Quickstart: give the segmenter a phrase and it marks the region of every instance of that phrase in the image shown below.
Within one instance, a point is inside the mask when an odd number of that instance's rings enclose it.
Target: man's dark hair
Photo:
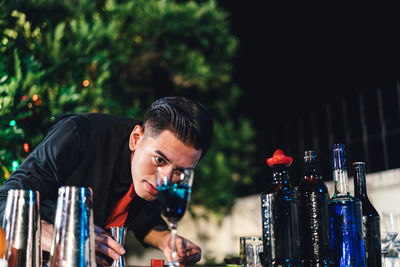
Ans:
[[[156,136],[165,130],[169,130],[181,141],[186,145],[190,146],[202,151],[202,157],[211,145],[213,133],[213,122],[210,114],[201,104],[184,97],[175,96],[177,97],[167,97],[156,100],[147,110],[144,122],[145,132],[149,133],[152,136]]]

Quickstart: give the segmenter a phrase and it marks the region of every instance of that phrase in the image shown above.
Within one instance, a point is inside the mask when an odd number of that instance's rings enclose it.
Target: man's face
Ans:
[[[154,201],[157,197],[156,176],[157,168],[162,168],[163,173],[169,173],[175,168],[194,168],[197,164],[201,156],[201,151],[186,145],[176,138],[171,131],[166,130],[154,138],[148,134],[143,134],[141,126],[136,126],[134,130],[132,131],[130,139],[130,148],[133,152],[131,159],[131,172],[135,190],[138,196],[148,201]]]

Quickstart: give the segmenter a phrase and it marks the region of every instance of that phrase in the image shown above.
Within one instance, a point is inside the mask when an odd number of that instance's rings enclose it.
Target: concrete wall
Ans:
[[[178,228],[178,233],[192,240],[202,248],[203,256],[201,263],[210,260],[218,262],[222,262],[225,257],[231,255],[238,255],[239,249],[239,237],[247,235],[261,235],[261,206],[259,194],[237,199],[231,214],[222,219],[207,213],[202,207],[195,207],[196,212],[199,216],[194,219],[188,214],[183,218]],[[367,189],[370,200],[380,214],[386,210],[391,210],[400,209],[400,169],[395,169],[377,173],[367,174]],[[128,265],[150,265],[150,258],[165,258],[159,251],[152,249],[143,250],[141,246],[133,242],[129,242],[127,248],[129,252]],[[333,182],[327,183],[331,197],[334,192]],[[353,180],[350,176],[349,182],[351,195],[354,193],[353,186]],[[380,229],[384,230],[384,225],[382,224]]]

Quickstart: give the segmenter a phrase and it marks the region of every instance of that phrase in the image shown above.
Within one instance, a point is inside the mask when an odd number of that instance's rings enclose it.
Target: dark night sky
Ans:
[[[239,54],[235,62],[234,77],[244,92],[239,112],[253,118],[258,134],[259,155],[260,165],[265,165],[265,158],[273,152],[265,144],[270,125],[275,121],[286,121],[315,107],[323,107],[347,96],[363,92],[374,91],[378,87],[384,87],[400,80],[400,15],[396,14],[395,6],[346,4],[340,5],[323,3],[315,4],[272,4],[265,1],[244,1],[218,0],[219,5],[230,13],[231,32],[238,37],[240,44]]]
[[[395,7],[345,5],[339,6],[325,4],[321,5],[273,5],[258,1],[242,1],[220,0],[220,5],[231,13],[230,21],[233,34],[239,38],[240,44],[239,56],[235,63],[235,78],[246,92],[243,112],[256,117],[263,109],[268,112],[284,105],[289,114],[300,107],[317,102],[329,102],[331,98],[339,97],[351,91],[367,90],[399,78],[400,16],[395,13]],[[265,92],[267,97],[263,98],[259,97],[260,92]]]

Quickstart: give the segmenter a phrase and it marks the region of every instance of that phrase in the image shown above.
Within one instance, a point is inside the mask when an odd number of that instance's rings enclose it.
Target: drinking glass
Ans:
[[[382,252],[384,259],[385,265],[389,267],[390,266],[400,266],[399,252],[400,254],[400,237],[398,236],[400,229],[400,211],[386,211],[382,213],[382,217],[385,231],[382,236]]]
[[[169,172],[166,171],[159,167],[156,174],[156,179],[158,195],[158,198],[160,202],[161,211],[165,218],[168,220],[171,231],[171,261],[169,262],[169,266],[179,266],[175,242],[176,239],[177,227],[179,221],[184,215],[188,205],[193,181],[194,171],[192,168],[176,168]]]
[[[111,232],[111,235],[113,238],[115,240],[124,247],[127,230],[127,228],[125,227],[112,227],[110,228]],[[114,260],[112,266],[113,267],[122,267],[126,266],[125,261],[125,256],[123,255],[121,255],[118,260]]]
[[[95,242],[93,218],[93,209],[92,188],[69,186],[61,186],[58,191],[58,195],[54,225],[53,239],[52,239],[49,262],[49,267],[57,267],[61,266],[66,267],[92,267],[96,266],[95,255]]]
[[[241,236],[240,239],[240,248],[239,252],[240,256],[240,265],[243,267],[245,267],[246,263],[246,236]]]
[[[40,238],[41,232],[40,215],[39,192],[31,190],[11,189],[8,192],[2,227],[3,228],[8,245],[5,252],[5,258],[8,262],[8,266],[23,266],[27,267],[38,266],[41,262],[41,253]]]
[[[246,262],[245,266],[250,267],[262,267],[261,261],[260,259],[260,255],[263,251],[263,240],[261,236],[247,236],[245,240],[245,246]]]

